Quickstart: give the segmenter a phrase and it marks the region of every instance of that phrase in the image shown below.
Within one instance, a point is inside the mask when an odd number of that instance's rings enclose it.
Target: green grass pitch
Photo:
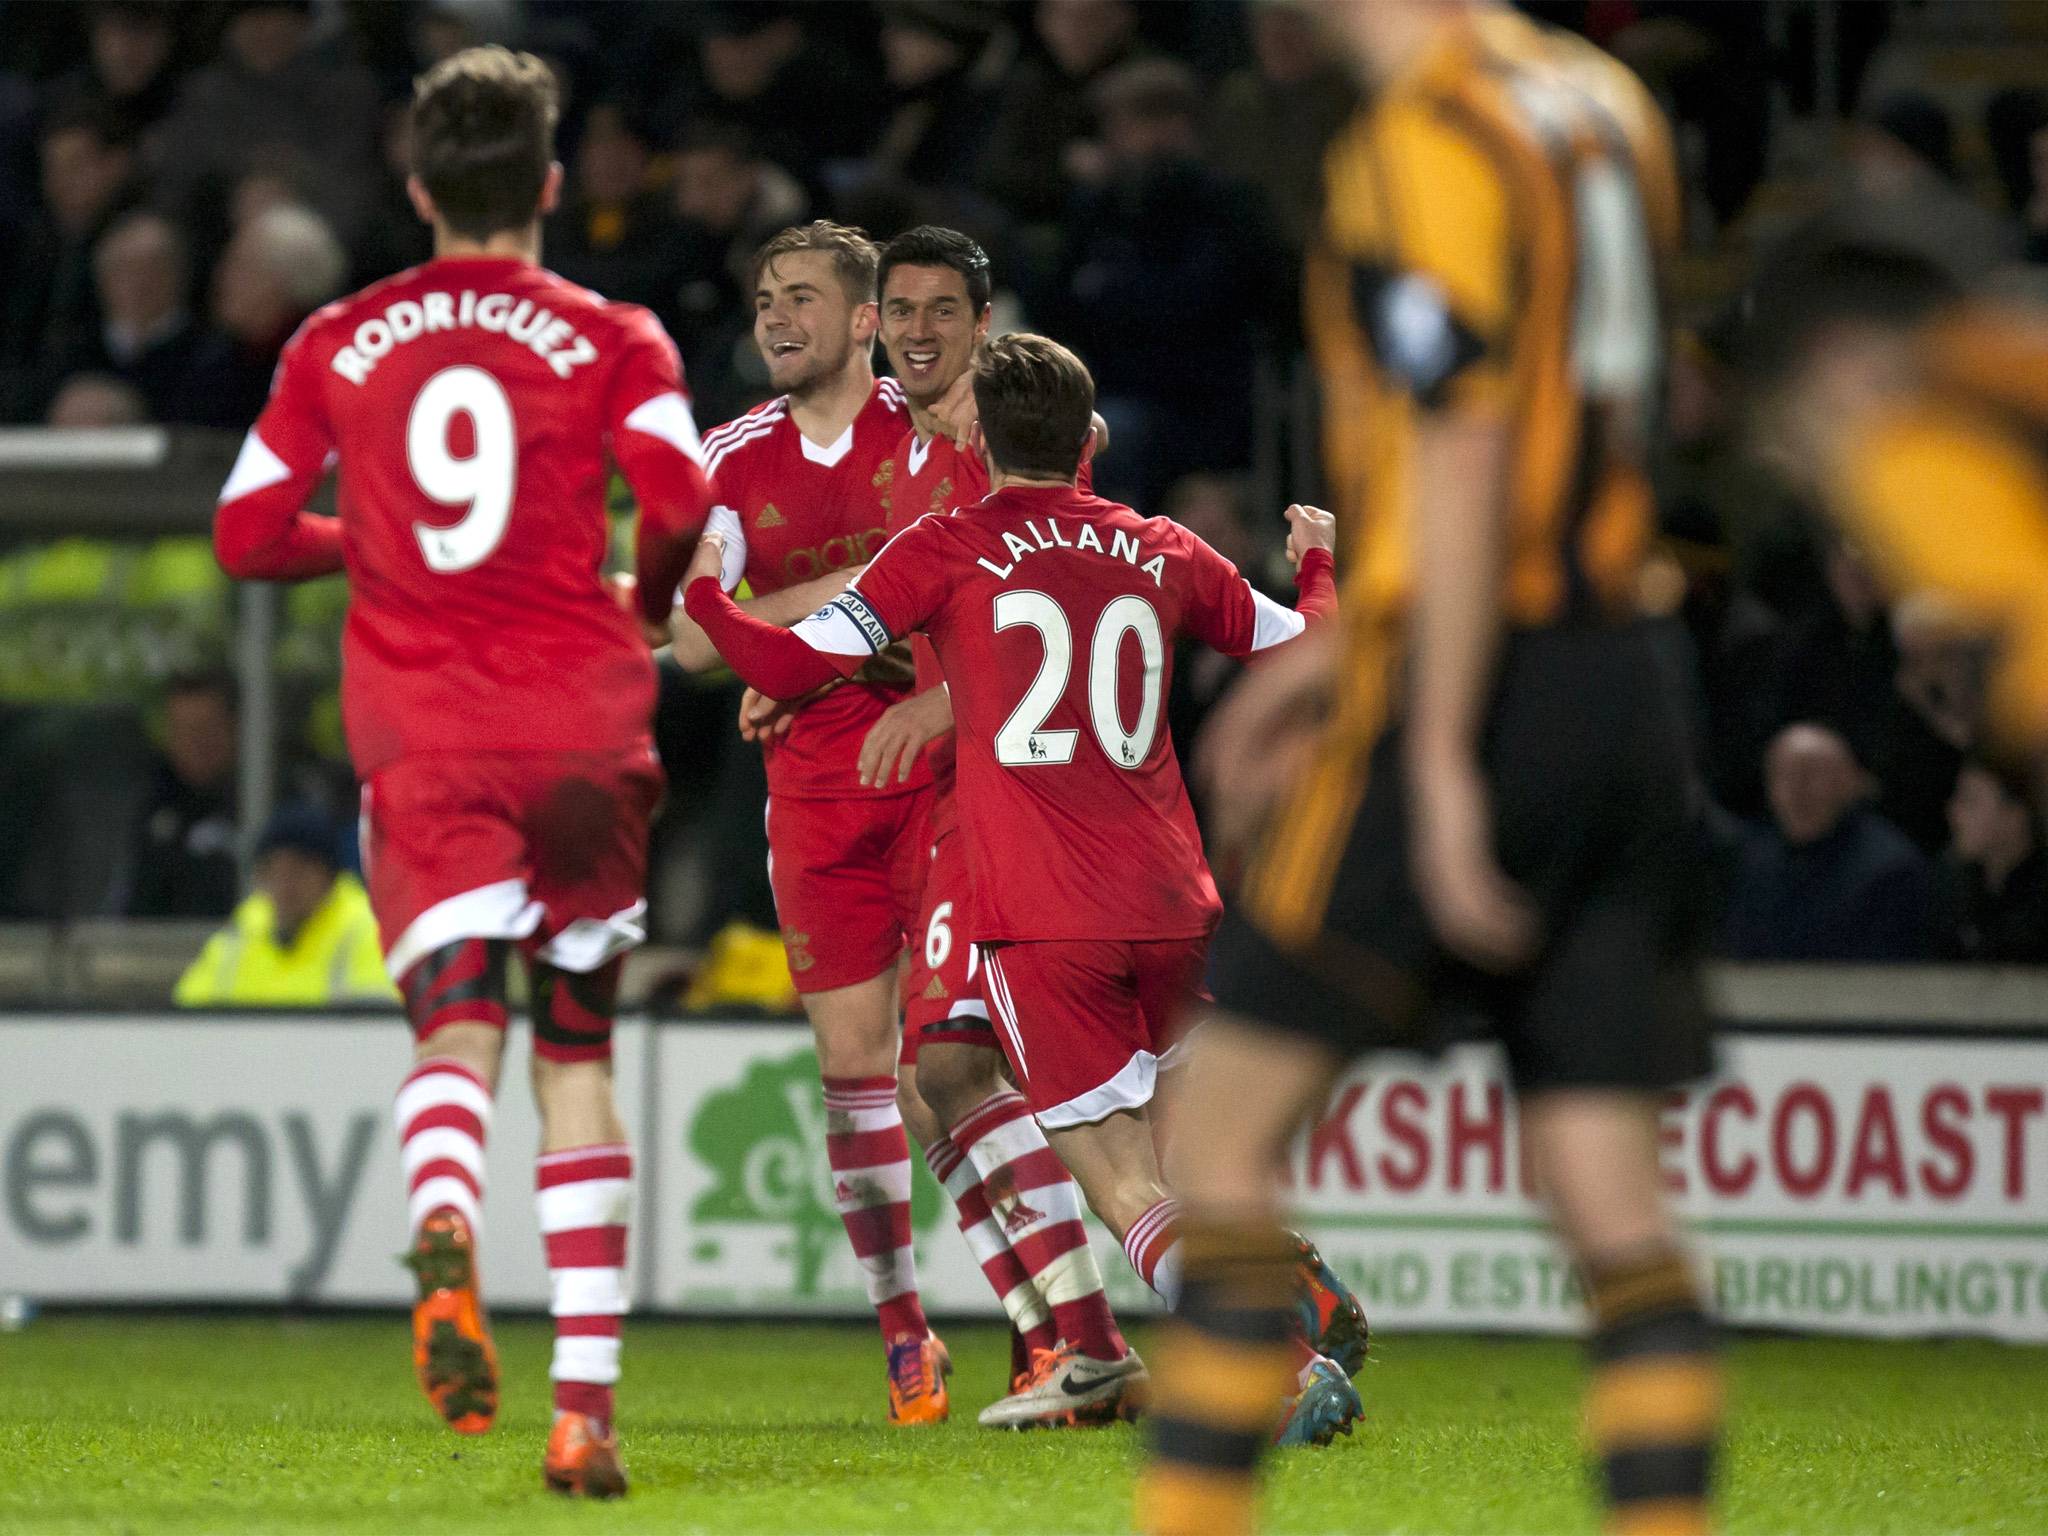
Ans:
[[[957,1364],[955,1422],[934,1430],[892,1430],[884,1421],[880,1342],[856,1328],[636,1323],[628,1331],[622,1438],[635,1489],[622,1506],[569,1505],[541,1489],[538,1464],[546,1418],[546,1324],[525,1318],[500,1324],[507,1397],[495,1432],[462,1440],[441,1429],[410,1383],[404,1325],[398,1318],[236,1319],[55,1315],[0,1340],[0,1533],[294,1532],[499,1533],[1026,1533],[1126,1531],[1137,1434],[1129,1428],[1025,1436],[978,1431],[972,1411],[995,1393],[1007,1361],[1003,1337],[989,1327],[947,1329]],[[1918,1344],[1750,1339],[1732,1346],[1734,1433],[1726,1480],[1726,1523],[1732,1532],[2041,1532],[2048,1529],[2048,1352],[1976,1343]],[[1575,1447],[1577,1354],[1568,1342],[1392,1336],[1378,1342],[1362,1383],[1370,1417],[1355,1439],[1279,1458],[1269,1485],[1269,1530],[1426,1533],[1589,1532],[1595,1525]]]

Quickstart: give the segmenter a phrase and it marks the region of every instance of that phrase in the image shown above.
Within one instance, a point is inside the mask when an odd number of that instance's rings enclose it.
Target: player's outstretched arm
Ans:
[[[731,667],[751,687],[772,699],[796,699],[857,668],[874,650],[861,636],[852,649],[827,651],[818,647],[813,636],[800,632],[819,625],[816,618],[795,629],[784,629],[747,613],[725,592],[718,575],[723,553],[722,541],[716,533],[704,536],[684,581],[684,611]]]
[[[803,620],[841,592],[864,568],[857,567],[827,574],[799,584],[738,602],[739,610],[764,623],[785,629]],[[722,659],[711,639],[683,608],[675,609],[671,624],[671,646],[675,661],[687,671],[704,672],[720,664]]]

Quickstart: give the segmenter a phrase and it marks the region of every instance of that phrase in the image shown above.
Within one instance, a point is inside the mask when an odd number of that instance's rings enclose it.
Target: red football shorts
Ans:
[[[930,790],[922,789],[902,794],[825,799],[770,798],[767,811],[770,880],[792,979],[799,994],[826,991],[864,982],[896,965],[915,930],[929,857],[927,834]]]
[[[389,973],[399,980],[418,960],[453,942],[468,939],[531,940],[543,960],[565,971],[592,972],[644,939],[646,861],[650,821],[664,791],[664,777],[650,742],[614,753],[424,753],[396,760],[375,772],[363,788],[363,852],[367,888],[379,922]]]
[[[1187,1006],[1200,997],[1209,938],[1205,937],[1147,941],[1051,940],[982,946],[983,985],[994,1014],[997,1031],[1018,1083],[1042,1126],[1053,1130],[1098,1121],[1117,1111],[1140,1108],[1151,1101],[1158,1071],[1176,1064],[1177,1031]]]
[[[929,1041],[969,1044],[994,1050],[999,1048],[983,993],[979,949],[968,940],[962,926],[966,912],[967,879],[963,839],[951,829],[942,832],[933,847],[903,992],[905,1022],[901,1061],[914,1063],[920,1044]]]

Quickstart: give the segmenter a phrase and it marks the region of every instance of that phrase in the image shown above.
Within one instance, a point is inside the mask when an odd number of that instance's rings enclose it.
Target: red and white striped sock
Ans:
[[[632,1156],[629,1147],[614,1142],[542,1154],[536,1164],[537,1206],[551,1284],[551,1307],[556,1333],[551,1372],[556,1412],[581,1412],[610,1423],[614,1415],[614,1387],[620,1372],[620,1319],[628,1308],[625,1271],[631,1203]]]
[[[944,1135],[925,1148],[924,1156],[933,1174],[953,1200],[961,1233],[1028,1350],[1053,1348],[1059,1339],[1052,1315],[1023,1262],[1013,1250],[1000,1220],[993,1214],[976,1166]]]
[[[1178,1202],[1168,1197],[1159,1201],[1142,1213],[1125,1234],[1124,1243],[1125,1252],[1135,1271],[1170,1308],[1177,1307],[1181,1288],[1181,1249],[1177,1230]]]
[[[985,1199],[1016,1257],[1021,1261],[1052,1313],[1058,1338],[1097,1359],[1120,1359],[1129,1351],[1104,1294],[1102,1277],[1086,1238],[1081,1193],[1038,1127],[1023,1096],[1005,1088],[981,1102],[950,1131],[951,1141],[965,1152],[979,1176]]]
[[[394,1103],[394,1117],[400,1141],[402,1171],[407,1183],[408,1230],[416,1237],[427,1217],[439,1209],[452,1209],[464,1217],[473,1235],[480,1236],[485,1179],[485,1145],[492,1112],[491,1090],[477,1073],[451,1058],[432,1058],[418,1063],[399,1088]]]
[[[917,1290],[910,1212],[912,1173],[908,1140],[896,1100],[897,1081],[893,1074],[861,1078],[823,1078],[827,1158],[834,1177],[835,1203],[863,1272],[867,1296],[877,1312],[884,1338],[921,1337],[930,1332]]]

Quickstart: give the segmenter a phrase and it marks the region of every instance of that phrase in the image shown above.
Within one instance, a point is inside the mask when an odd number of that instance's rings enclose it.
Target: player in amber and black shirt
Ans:
[[[1594,47],[1494,6],[1438,0],[1361,0],[1317,8],[1374,92],[1327,158],[1328,213],[1307,289],[1308,323],[1324,388],[1332,492],[1347,554],[1340,643],[1275,664],[1218,711],[1206,763],[1246,862],[1216,944],[1216,1012],[1196,1041],[1179,1115],[1203,1130],[1181,1149],[1188,1274],[1175,1340],[1165,1351],[1139,1522],[1149,1532],[1241,1532],[1253,1523],[1252,1469],[1286,1382],[1282,1335],[1287,1249],[1272,1216],[1284,1146],[1349,1056],[1373,1047],[1424,1042],[1429,1017],[1454,998],[1474,1005],[1506,1052],[1533,1175],[1588,1282],[1595,1367],[1588,1410],[1612,1531],[1702,1532],[1720,1392],[1708,1320],[1663,1198],[1656,1156],[1657,1097],[1710,1065],[1696,975],[1681,921],[1689,845],[1681,733],[1651,649],[1629,623],[1652,511],[1644,454],[1661,378],[1660,259],[1674,240],[1677,206],[1666,130],[1640,83]],[[1316,700],[1328,700],[1327,723],[1305,727]]]

